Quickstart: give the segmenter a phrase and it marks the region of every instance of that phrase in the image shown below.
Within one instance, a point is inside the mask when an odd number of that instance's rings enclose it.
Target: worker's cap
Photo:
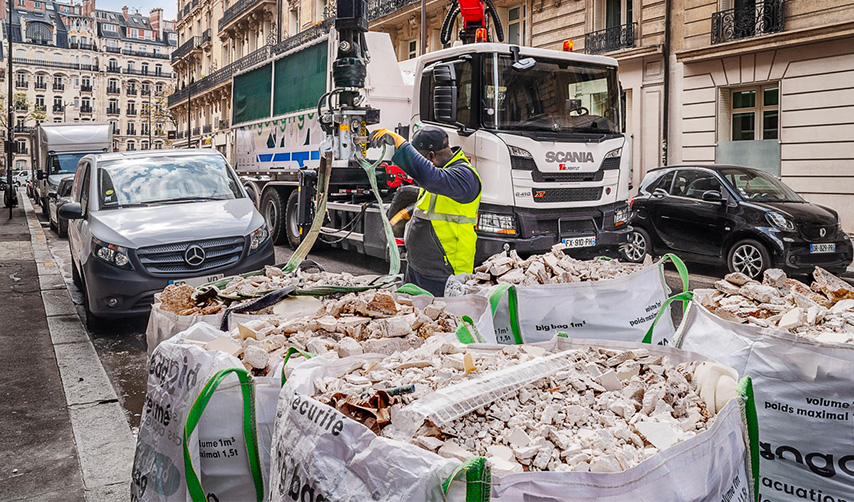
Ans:
[[[448,135],[444,130],[433,127],[426,127],[417,131],[413,136],[411,143],[416,150],[424,152],[432,151],[437,152],[449,147],[449,142]]]

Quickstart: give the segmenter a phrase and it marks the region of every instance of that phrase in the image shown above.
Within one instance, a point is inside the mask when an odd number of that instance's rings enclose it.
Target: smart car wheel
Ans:
[[[651,239],[647,231],[639,227],[634,227],[629,237],[629,241],[621,246],[621,255],[625,261],[637,263],[642,262],[646,254],[652,254]]]
[[[764,245],[753,239],[746,239],[736,243],[732,246],[728,255],[728,268],[730,272],[740,272],[752,278],[757,278],[769,267],[770,261],[770,256]]]

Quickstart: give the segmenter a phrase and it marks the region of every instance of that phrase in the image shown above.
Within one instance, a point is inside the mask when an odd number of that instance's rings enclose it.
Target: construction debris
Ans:
[[[777,269],[769,269],[764,272],[762,283],[748,278],[742,274],[729,274],[722,280],[715,282],[715,290],[709,294],[699,295],[700,303],[721,318],[735,322],[784,331],[820,342],[835,343],[854,343],[854,286],[817,266],[814,273],[814,281],[811,286],[787,277],[784,271]]]

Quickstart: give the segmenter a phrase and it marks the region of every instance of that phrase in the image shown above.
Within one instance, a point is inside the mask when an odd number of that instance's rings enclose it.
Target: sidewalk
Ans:
[[[26,195],[20,191],[19,202],[23,207],[14,208],[11,220],[5,207],[0,212],[0,285],[5,299],[0,304],[0,340],[5,358],[0,373],[0,395],[3,405],[0,415],[0,492],[3,500],[61,501],[80,500],[96,501],[129,500],[129,485],[134,446],[134,440],[113,388],[78,317],[61,275],[47,247],[41,226]]]

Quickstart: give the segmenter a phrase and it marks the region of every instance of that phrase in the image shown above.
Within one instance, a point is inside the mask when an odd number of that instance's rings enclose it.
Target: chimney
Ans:
[[[81,14],[90,17],[94,17],[95,12],[96,8],[95,4],[95,0],[82,0],[82,5]]]
[[[162,12],[162,8],[154,8],[150,10],[149,18],[151,25],[152,29],[157,33],[158,38],[162,40],[163,32]]]
[[[122,13],[125,20],[127,20],[129,17],[128,12],[128,8],[127,6],[123,6],[122,9]]]

